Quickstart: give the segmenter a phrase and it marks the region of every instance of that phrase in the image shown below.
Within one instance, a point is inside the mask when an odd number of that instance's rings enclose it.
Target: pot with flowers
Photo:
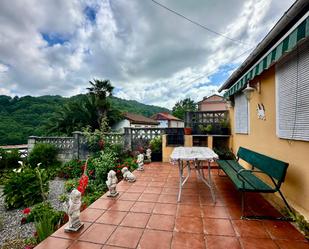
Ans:
[[[158,136],[158,137],[153,138],[149,143],[151,151],[151,159],[152,161],[161,162],[162,160],[162,136]]]

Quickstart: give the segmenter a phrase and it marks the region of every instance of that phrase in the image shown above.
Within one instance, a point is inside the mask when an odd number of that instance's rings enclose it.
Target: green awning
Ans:
[[[309,33],[309,17],[307,17],[300,25],[293,30],[293,32],[289,35],[279,44],[271,51],[253,68],[247,72],[233,85],[224,93],[224,97],[226,98],[236,93],[242,89],[246,86],[248,81],[251,80],[262,73],[265,70],[269,68],[272,64],[276,62],[282,57],[284,53],[291,51],[297,44],[301,40],[308,37]]]

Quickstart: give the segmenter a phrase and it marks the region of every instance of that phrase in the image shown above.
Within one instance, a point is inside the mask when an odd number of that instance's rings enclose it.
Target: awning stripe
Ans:
[[[280,44],[271,51],[253,68],[249,71],[247,73],[225,92],[224,97],[226,98],[234,94],[244,88],[248,81],[253,79],[257,76],[261,74],[264,70],[268,69],[272,64],[276,62],[282,57],[284,53],[291,51],[297,44],[301,40],[309,36],[309,17],[307,17],[299,26],[294,29],[292,33],[285,38]]]

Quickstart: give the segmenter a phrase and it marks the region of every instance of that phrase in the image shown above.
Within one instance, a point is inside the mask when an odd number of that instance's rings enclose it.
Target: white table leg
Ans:
[[[209,187],[212,197],[214,204],[216,201],[214,190],[214,188],[211,180],[210,169],[211,169],[210,167],[210,163],[208,160],[208,181],[205,177],[203,172],[203,168],[202,170],[200,166],[200,161],[197,162],[198,168],[197,166],[198,173],[201,179],[205,184],[205,185]]]
[[[179,188],[178,197],[177,201],[180,202],[182,190],[182,187],[186,182],[190,176],[191,172],[190,167],[190,162],[188,161],[186,161],[188,171],[188,175],[184,178],[183,173],[184,165],[183,167],[183,162],[182,160],[178,160],[179,174]]]

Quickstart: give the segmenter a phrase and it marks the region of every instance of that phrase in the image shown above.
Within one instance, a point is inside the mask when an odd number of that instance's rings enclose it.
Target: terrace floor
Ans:
[[[81,213],[81,218],[85,225],[83,229],[77,233],[65,233],[63,227],[36,247],[38,249],[61,249],[65,248],[78,249],[146,248],[161,249],[176,248],[239,249],[300,249],[309,248],[309,244],[301,233],[288,222],[276,221],[256,221],[240,220],[240,196],[227,177],[221,177],[217,175],[217,169],[211,170],[216,189],[217,203],[213,204],[209,190],[193,173],[184,187],[181,203],[177,203],[178,183],[178,170],[176,166],[168,163],[152,163],[145,166],[145,172],[134,171],[138,181],[134,183],[128,183],[123,181],[118,184],[118,190],[121,194],[115,199],[108,198],[104,195]],[[276,210],[258,194],[248,194],[246,201],[247,214],[279,215]]]

